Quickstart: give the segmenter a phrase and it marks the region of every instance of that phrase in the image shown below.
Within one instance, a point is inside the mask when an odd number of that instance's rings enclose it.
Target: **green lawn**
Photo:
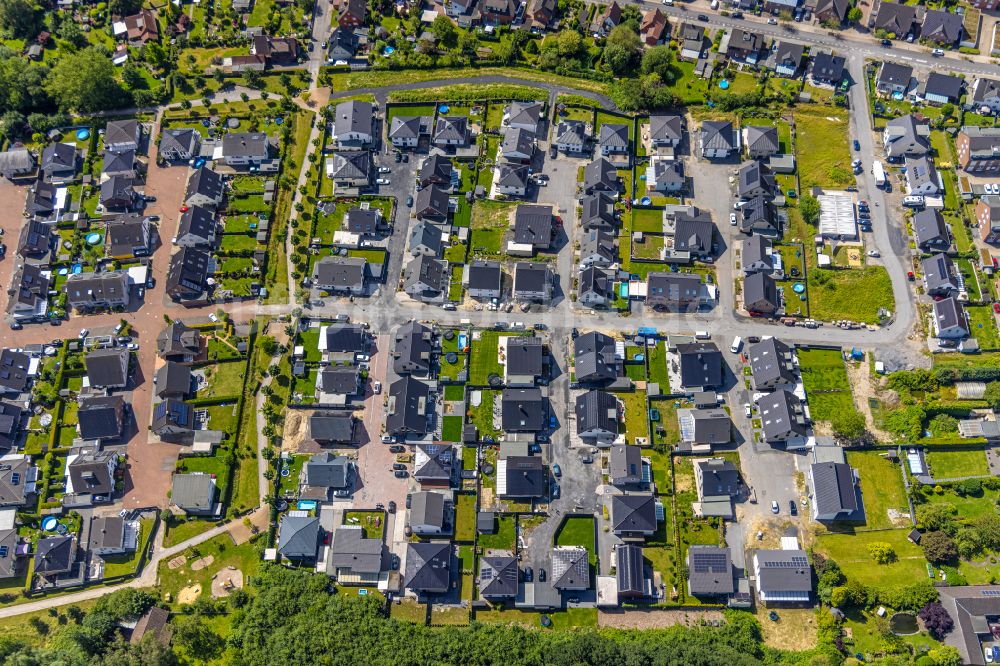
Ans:
[[[897,585],[907,585],[927,579],[926,561],[920,548],[907,540],[908,528],[894,530],[883,530],[867,532],[851,532],[820,535],[817,539],[815,549],[822,554],[835,560],[849,579],[855,579],[867,585],[878,587],[885,587]],[[874,542],[887,542],[894,548],[898,560],[890,564],[882,565],[876,564],[869,554],[868,545]]]
[[[254,575],[260,566],[261,557],[254,540],[237,546],[227,532],[184,552],[187,557],[185,564],[175,569],[171,569],[166,560],[160,562],[157,588],[161,595],[170,595],[170,605],[177,608],[177,595],[183,588],[198,585],[200,589],[199,599],[211,599],[211,579],[219,572],[231,566],[241,571],[245,577]],[[191,568],[191,564],[200,557],[213,557],[211,565],[196,571]]]
[[[926,456],[931,475],[935,479],[981,476],[989,476],[990,473],[985,452],[981,449],[964,449],[962,450],[931,450],[927,452]]]
[[[490,550],[514,550],[516,533],[514,516],[510,515],[500,515],[497,520],[497,531],[493,534],[480,534],[478,538],[478,545],[483,551]]]
[[[582,546],[587,550],[591,566],[596,566],[597,556],[595,546],[594,519],[590,517],[578,516],[568,516],[563,522],[555,534],[555,541],[557,546]]]
[[[476,519],[476,498],[475,494],[463,493],[457,495],[455,510],[455,540],[459,542],[471,542],[475,539]]]
[[[887,513],[887,509],[895,509],[902,512],[909,512],[900,467],[884,458],[878,452],[868,452],[852,451],[847,454],[847,462],[860,473],[862,497],[866,513],[866,527],[870,529],[887,529],[894,526]]]
[[[802,377],[806,392],[812,418],[817,421],[828,421],[835,415],[845,410],[855,410],[851,393],[851,389],[840,350],[800,349],[798,353]]]
[[[475,568],[476,560],[473,545],[465,545],[459,547],[460,579],[460,596],[463,601],[471,601],[474,595],[475,589],[475,576],[476,572]],[[474,516],[473,518],[473,528],[474,526]]]
[[[961,522],[967,522],[986,514],[991,514],[996,511],[995,507],[1000,499],[1000,491],[984,489],[981,496],[960,496],[949,487],[945,487],[941,494],[930,494],[927,499],[927,503],[951,504],[956,510],[956,517]]]
[[[992,309],[988,306],[967,306],[966,311],[969,318],[969,323],[972,337],[976,338],[981,348],[985,350],[994,350],[1000,348],[1000,336]]]
[[[471,346],[469,368],[469,383],[475,386],[484,386],[488,384],[488,379],[491,374],[503,375],[503,370],[498,357],[498,344],[500,333],[492,330],[484,330],[480,332],[480,338],[471,340]]]
[[[659,209],[649,208],[633,208],[632,213],[632,231],[655,232],[663,232],[663,211]]]
[[[186,519],[182,516],[175,517],[176,524],[165,528],[166,530],[163,542],[164,547],[171,547],[188,540],[211,529],[216,525],[216,521],[196,518]]]
[[[482,401],[478,406],[473,406],[471,401],[468,408],[472,411],[471,422],[477,426],[480,438],[488,435],[496,439],[500,436],[500,431],[495,428],[493,424],[493,407],[495,399],[500,395],[500,391],[490,390],[481,390]]]
[[[667,359],[664,342],[659,340],[654,347],[647,347],[648,378],[650,382],[658,383],[661,388],[669,388],[669,382],[667,366]]]
[[[625,431],[627,442],[635,445],[637,438],[644,438],[648,441],[649,436],[648,425],[648,415],[646,405],[646,391],[614,393],[614,395],[623,402],[625,409]]]
[[[151,535],[154,519],[142,519],[140,523],[140,531],[137,549],[131,553],[120,555],[109,555],[102,558],[105,562],[104,577],[108,578],[135,573]]]
[[[343,525],[359,525],[363,528],[366,538],[382,539],[385,527],[385,512],[373,510],[371,511],[361,511],[351,510],[344,513]]]
[[[237,397],[241,395],[246,371],[246,363],[242,361],[232,361],[204,367],[204,371],[207,381],[202,389],[198,391],[197,398]]]
[[[462,416],[447,415],[443,417],[442,432],[442,440],[449,442],[460,442],[462,434],[463,418]],[[463,387],[456,387],[460,389]]]
[[[447,401],[460,401],[464,400],[464,385],[446,385],[444,388],[444,399]],[[448,419],[447,415],[444,419]]]
[[[796,133],[797,163],[802,191],[807,191],[813,185],[824,187],[843,187],[854,183],[854,177],[850,167],[851,155],[848,140],[847,112],[829,107],[813,108],[798,106],[795,112]]]
[[[891,282],[885,267],[871,265],[861,268],[855,268],[843,270],[828,270],[818,269],[810,271],[808,282],[809,310],[812,318],[824,321],[829,321],[845,319],[857,322],[872,324],[879,323],[879,311],[882,307],[890,312],[894,312],[894,301]]]

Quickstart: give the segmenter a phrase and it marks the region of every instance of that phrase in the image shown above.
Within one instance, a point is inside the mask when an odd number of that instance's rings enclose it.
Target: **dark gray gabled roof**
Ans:
[[[930,152],[929,130],[928,120],[910,113],[887,121],[884,133],[887,137],[886,152],[891,157],[906,154],[912,155]]]
[[[91,386],[101,387],[108,386],[124,386],[127,382],[129,351],[124,348],[98,349],[87,354],[84,360],[87,373]]]
[[[37,220],[27,220],[21,230],[18,241],[17,253],[24,257],[47,254],[50,252],[54,226]]]
[[[852,513],[859,509],[854,484],[854,472],[848,463],[823,462],[815,463],[811,466],[814,494],[813,500],[817,514],[827,514]]]
[[[884,30],[889,33],[893,33],[897,38],[901,38],[911,31],[917,15],[916,7],[893,2],[881,2],[877,14],[874,18],[874,28]]]
[[[70,478],[74,494],[110,494],[114,491],[115,480],[109,470],[109,462],[118,455],[109,449],[81,454],[67,466],[67,473]],[[81,435],[87,440],[87,435]]]
[[[757,234],[755,234],[744,240],[741,258],[742,265],[746,267],[758,264],[762,264],[766,266],[765,270],[773,269],[772,248],[772,242],[765,237]]]
[[[367,259],[360,257],[345,257],[336,256],[322,258],[314,264],[312,278],[314,283],[321,286],[354,290],[363,287],[368,270],[368,264]]]
[[[531,375],[537,377],[542,376],[545,356],[542,340],[535,336],[520,336],[508,338],[506,347],[507,351],[506,366],[507,375]]]
[[[693,409],[689,412],[693,421],[693,442],[700,444],[721,444],[728,443],[731,439],[731,421],[729,415],[723,408],[709,408],[707,409]]]
[[[948,230],[941,213],[931,208],[926,208],[916,212],[913,217],[912,224],[918,245],[923,246],[929,244],[941,244],[946,245],[950,242]]]
[[[174,354],[191,354],[196,353],[201,349],[202,338],[197,329],[191,328],[176,320],[169,324],[161,332],[157,339],[157,352],[162,356]]]
[[[264,132],[228,132],[223,137],[222,142],[223,154],[226,158],[235,157],[255,157],[268,154],[269,138]]]
[[[800,550],[757,550],[755,556],[759,569],[757,583],[759,590],[765,593],[770,592],[812,592],[812,572],[806,551]]]
[[[887,61],[882,63],[877,79],[879,83],[887,85],[908,86],[912,76],[912,67]],[[891,3],[883,3],[882,7],[893,4]]]
[[[805,436],[807,432],[802,404],[799,398],[790,391],[782,390],[778,390],[762,396],[757,400],[757,406],[764,434],[766,440],[781,440],[787,437]]]
[[[596,266],[589,266],[580,272],[578,280],[578,294],[580,298],[587,294],[592,293],[604,298],[608,298],[611,294],[613,286],[613,281],[605,271]]]
[[[27,388],[29,380],[28,370],[30,363],[30,357],[22,352],[4,348],[0,353],[0,387],[10,391],[20,393]]]
[[[364,180],[370,177],[371,171],[371,154],[367,151],[350,151],[348,152],[335,152],[332,157],[332,170],[331,179],[336,180],[342,179],[351,180]]]
[[[638,596],[645,593],[644,561],[642,548],[637,545],[623,543],[615,545],[616,576],[619,595]]]
[[[773,173],[767,165],[757,160],[753,160],[741,165],[738,174],[738,193],[741,198],[749,196],[756,190],[761,189],[773,196],[776,186],[776,181]]]
[[[585,548],[576,546],[567,546],[563,547],[557,547],[552,551],[551,580],[554,588],[571,590],[586,589],[590,587],[590,576],[588,552]]]
[[[528,165],[504,161],[499,164],[498,169],[499,174],[497,183],[502,187],[523,188],[527,186],[530,173]]]
[[[421,128],[424,122],[429,123],[429,118],[425,118],[417,116],[395,116],[392,120],[389,134],[390,138],[411,139],[417,139],[420,135]]]
[[[822,52],[817,54],[813,57],[812,74],[813,77],[820,80],[825,80],[838,81],[842,78],[846,61],[844,57]]]
[[[664,186],[670,186],[674,188],[681,188],[687,183],[684,174],[683,162],[679,160],[659,160],[653,163],[653,174],[655,183],[657,187]]]
[[[75,145],[63,143],[52,143],[43,150],[41,167],[48,172],[52,170],[61,171],[75,169],[76,164],[77,150]]]
[[[382,223],[382,213],[380,209],[376,208],[361,208],[356,206],[349,209],[345,215],[344,219],[344,223],[346,230],[356,233],[363,233],[371,234],[376,232]]]
[[[417,445],[413,475],[417,479],[421,481],[445,480],[446,481],[451,479],[454,460],[454,449],[450,443],[428,443]]]
[[[167,276],[166,291],[175,298],[196,298],[208,289],[207,280],[212,259],[210,253],[194,248],[182,247],[180,251],[171,256]]]
[[[906,176],[908,185],[912,188],[917,188],[926,185],[930,185],[936,188],[940,188],[940,179],[933,161],[929,156],[921,156],[923,157],[907,158],[906,162],[907,171]]]
[[[679,362],[681,382],[682,387],[712,387],[721,385],[723,381],[725,363],[721,353],[716,345],[712,342],[694,342],[690,343],[677,344],[677,351]]]
[[[361,325],[349,323],[332,323],[326,327],[326,350],[332,352],[363,353],[369,349],[370,336]]]
[[[781,232],[781,220],[778,215],[776,207],[771,200],[770,195],[762,195],[754,197],[742,205],[740,209],[740,228],[745,232],[772,233]]]
[[[411,320],[399,328],[395,335],[393,351],[394,369],[397,374],[409,374],[412,366],[416,365],[425,372],[430,370],[431,360],[433,349],[433,331],[429,328],[418,322]]]
[[[943,253],[938,253],[921,261],[921,269],[928,293],[959,292],[959,287],[951,259]]]
[[[547,264],[541,263],[519,262],[515,265],[514,288],[514,293],[515,297],[522,293],[529,292],[537,292],[544,291],[547,285],[551,282],[552,274]]]
[[[778,137],[777,127],[772,126],[747,126],[745,129],[747,148],[751,153],[758,152],[778,153],[780,147]]]
[[[583,433],[601,431],[616,435],[618,430],[618,401],[613,394],[598,390],[592,390],[577,396],[575,406],[578,432]],[[638,449],[635,457],[638,459]]]
[[[279,527],[279,539],[277,549],[284,557],[294,559],[312,559],[317,556],[322,528],[318,517],[284,515],[281,519]]]
[[[652,532],[656,530],[657,526],[654,495],[649,494],[613,495],[611,508],[612,528],[614,532]]]
[[[502,430],[510,432],[523,432],[540,431],[545,427],[547,412],[546,400],[538,388],[522,388],[520,389],[504,389],[502,396]]]
[[[750,362],[751,373],[755,387],[773,386],[779,383],[795,383],[797,377],[792,360],[792,348],[776,338],[770,337],[748,346],[747,352]]]
[[[803,59],[805,47],[801,44],[794,43],[782,40],[778,42],[776,50],[774,52],[775,63],[778,65],[787,64],[793,66],[797,69],[801,64]]]
[[[628,125],[624,124],[610,123],[605,123],[601,125],[598,140],[598,144],[603,148],[608,148],[618,150],[623,150],[628,148],[629,144],[629,136]]]
[[[42,575],[50,575],[68,572],[71,568],[76,559],[77,544],[75,536],[54,536],[39,539],[35,546],[34,573]]]
[[[350,479],[353,464],[349,458],[329,452],[323,452],[312,456],[303,466],[303,480],[306,486],[326,488],[341,489],[347,487]]]
[[[344,569],[356,574],[376,574],[383,570],[385,547],[381,539],[366,538],[364,528],[359,525],[341,525],[335,529],[332,538],[329,556],[333,570]]]
[[[581,201],[582,214],[581,219],[581,224],[584,230],[597,229],[611,230],[616,229],[618,222],[615,214],[614,199],[603,192],[598,192],[597,194],[586,196]]]
[[[439,293],[447,289],[450,275],[447,269],[447,262],[435,258],[427,255],[420,255],[408,264],[404,273],[404,289],[409,293],[418,288],[425,292]]]
[[[414,211],[418,218],[432,217],[435,218],[443,218],[447,216],[449,209],[449,197],[447,192],[435,185],[431,185],[420,190],[417,194],[414,205]]]
[[[410,377],[404,377],[393,383],[389,389],[389,403],[386,413],[386,431],[390,434],[403,434],[408,433],[425,434],[427,430],[427,411],[433,407],[429,404],[429,388],[426,384]]]
[[[506,485],[506,490],[501,494],[505,497],[528,498],[541,497],[545,491],[548,472],[540,456],[509,456],[501,462],[505,465],[506,472],[503,480]]]
[[[126,119],[122,120],[113,120],[108,122],[105,129],[104,138],[105,144],[111,145],[125,143],[135,143],[138,132],[138,122],[134,119]]]
[[[541,119],[544,106],[542,102],[533,101],[525,102],[515,101],[510,103],[508,108],[509,114],[509,124],[519,124],[526,125],[531,124],[537,126]]]
[[[527,130],[519,128],[509,127],[504,129],[502,137],[501,148],[501,154],[506,155],[510,153],[519,153],[523,155],[531,156],[534,150],[535,138],[534,134]]]
[[[689,593],[694,596],[728,595],[734,593],[734,578],[730,551],[728,547],[721,547],[706,545],[691,545],[688,550],[687,564],[688,568],[688,581]]]
[[[104,548],[121,548],[124,542],[125,522],[121,516],[108,516],[106,517],[93,517],[91,521],[87,549],[92,551]]]
[[[741,484],[739,471],[731,461],[720,458],[712,458],[697,461],[698,472],[701,478],[701,498],[725,496],[734,497],[739,494]]]
[[[517,206],[514,221],[514,242],[546,247],[550,244],[552,235],[552,208],[548,206],[526,204]]]
[[[685,213],[678,213],[676,216],[674,236],[674,246],[676,250],[690,252],[694,254],[710,254],[713,250],[715,234],[715,226],[708,215],[703,213],[693,217]]]
[[[932,40],[944,44],[954,44],[960,40],[964,34],[963,15],[934,9],[928,9],[925,14],[920,33],[920,38]]]
[[[338,137],[351,133],[358,133],[371,134],[375,115],[374,107],[371,103],[354,100],[338,103],[335,108],[334,135]]]
[[[935,302],[933,308],[933,315],[939,330],[945,330],[953,327],[958,326],[967,331],[969,330],[965,314],[964,308],[954,295]]]
[[[615,445],[610,448],[609,459],[609,468],[608,475],[610,480],[631,478],[638,479],[642,478],[642,450],[639,446],[631,445]],[[579,410],[579,398],[578,400],[578,412]]]
[[[425,185],[432,183],[436,183],[446,186],[450,186],[453,167],[452,161],[447,157],[440,155],[433,155],[425,159],[419,170],[418,178],[419,182]]]
[[[746,277],[744,281],[744,303],[748,310],[758,310],[766,312],[776,311],[780,306],[780,299],[777,289],[777,284],[773,277],[763,272],[759,272]]]
[[[109,396],[87,398],[80,400],[78,412],[79,429],[81,437],[86,440],[118,437],[121,433],[125,403],[121,396]]]
[[[981,104],[987,100],[996,97],[1000,97],[1000,80],[980,76],[976,79],[972,88],[970,97],[974,103]]]
[[[200,141],[200,135],[195,129],[189,128],[166,129],[161,136],[159,148],[160,153],[174,151],[191,154],[195,151]]]
[[[134,181],[132,177],[115,175],[104,181],[100,186],[100,200],[101,204],[107,207],[116,207],[127,206],[133,201],[136,194],[133,187]]]
[[[422,220],[416,223],[410,232],[409,245],[409,250],[412,252],[421,247],[426,247],[436,255],[441,253],[443,241],[443,234],[441,228]]]
[[[360,380],[360,368],[355,365],[340,365],[336,366],[327,366],[321,369],[317,383],[319,388],[323,393],[334,394],[352,395],[357,394]]]
[[[931,72],[928,76],[924,88],[924,96],[933,95],[944,97],[952,101],[957,101],[961,95],[965,83],[964,78],[935,72]]]
[[[683,118],[679,115],[662,115],[658,114],[650,116],[650,136],[653,141],[662,141],[669,140],[675,142],[679,142],[683,136]]]
[[[152,430],[158,434],[162,433],[166,428],[190,431],[193,427],[193,410],[190,404],[173,398],[169,398],[156,404],[153,410]]]
[[[191,392],[191,380],[192,376],[190,366],[172,361],[168,361],[154,374],[154,380],[156,393],[159,397],[168,396],[185,396]]]
[[[438,116],[436,123],[433,138],[435,142],[442,141],[466,141],[468,138],[468,118],[465,116]]]
[[[487,598],[504,597],[511,597],[517,595],[519,573],[517,558],[511,554],[501,556],[488,556],[480,559],[479,587],[481,597]]]
[[[404,582],[405,587],[419,592],[434,593],[441,593],[447,591],[450,586],[450,575],[452,555],[452,545],[448,543],[442,543],[410,542],[407,547]]]
[[[194,171],[191,175],[188,181],[185,197],[187,199],[196,194],[202,195],[214,200],[221,198],[224,188],[224,182],[222,177],[211,169],[203,166]]]
[[[445,498],[444,494],[437,492],[422,491],[413,493],[410,497],[409,523],[418,526],[428,525],[444,531],[446,525],[445,516]]]
[[[580,249],[581,257],[598,257],[601,265],[609,265],[618,262],[618,254],[616,242],[616,236],[608,232],[597,229],[583,230],[580,242]]]
[[[502,270],[499,262],[495,261],[473,260],[469,266],[469,289],[488,289],[499,290],[501,286],[502,276]]]
[[[320,442],[353,443],[355,421],[353,415],[340,413],[330,414],[315,413],[310,417],[309,426],[310,437]]]
[[[736,140],[735,131],[731,122],[725,121],[706,121],[702,124],[701,131],[701,141],[704,149],[734,150],[736,146]]]
[[[575,374],[578,381],[596,381],[613,380],[617,378],[621,365],[615,354],[615,343],[614,339],[600,332],[590,332],[579,336],[574,342]]]

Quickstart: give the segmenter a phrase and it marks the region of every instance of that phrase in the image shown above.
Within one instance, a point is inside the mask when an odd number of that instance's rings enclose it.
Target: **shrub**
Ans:
[[[957,547],[948,534],[942,531],[933,531],[924,534],[921,540],[921,546],[927,560],[933,563],[938,564],[955,560],[958,555]]]
[[[872,542],[868,547],[869,553],[873,560],[879,564],[888,564],[896,561],[897,556],[892,545],[886,542]]]

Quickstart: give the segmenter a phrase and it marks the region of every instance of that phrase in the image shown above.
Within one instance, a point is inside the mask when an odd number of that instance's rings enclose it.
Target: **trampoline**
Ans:
[[[450,109],[451,108],[447,105],[440,105],[438,109],[439,113],[444,114],[445,114],[449,113]]]
[[[727,90],[730,86],[730,82],[728,80],[724,79],[719,82],[719,88],[723,90]]]
[[[645,196],[640,199],[640,205],[644,205],[644,206],[652,204],[651,203],[651,198],[647,196]]]

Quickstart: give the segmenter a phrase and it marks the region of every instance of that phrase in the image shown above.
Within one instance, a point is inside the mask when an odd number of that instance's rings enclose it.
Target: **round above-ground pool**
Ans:
[[[82,272],[83,268],[81,264],[74,264],[72,267],[72,273],[74,274],[78,274]]]
[[[91,232],[86,237],[86,242],[90,245],[94,245],[98,244],[101,240],[101,234],[95,232]]]
[[[86,140],[90,137],[90,130],[85,128],[77,131],[76,135],[76,139],[81,141]]]
[[[893,100],[897,101],[901,101],[904,97],[903,93],[899,92],[894,92],[892,95]]]
[[[805,286],[803,283],[799,282],[794,284],[792,288],[795,293],[800,294],[804,292],[805,290]]]
[[[63,267],[58,270],[58,275],[66,275],[69,273],[69,269],[65,267]]]
[[[730,83],[727,79],[722,79],[718,84],[720,89],[725,90],[729,88],[730,87]]]
[[[446,114],[450,111],[450,107],[447,105],[440,105],[438,109],[439,113]]]
[[[58,520],[53,516],[46,516],[41,522],[42,529],[46,531],[54,531],[58,524]]]
[[[283,117],[278,117],[274,119],[274,123],[277,125],[282,125],[284,120]]]
[[[891,616],[889,620],[889,626],[891,631],[897,635],[911,635],[919,632],[919,627],[916,616],[911,613],[900,612]]]
[[[650,205],[651,203],[651,198],[647,196],[645,196],[640,199],[640,204],[643,205]]]
[[[384,56],[390,56],[395,52],[395,48],[392,46],[386,46],[383,51]]]

